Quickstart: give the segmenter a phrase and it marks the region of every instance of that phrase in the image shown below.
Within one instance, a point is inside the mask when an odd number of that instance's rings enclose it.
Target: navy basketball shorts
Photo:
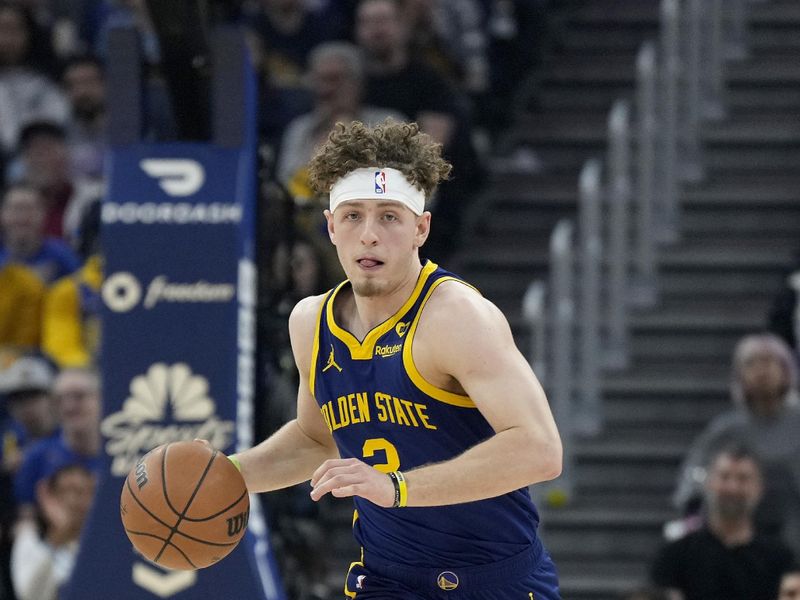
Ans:
[[[385,561],[365,553],[363,563],[353,563],[348,573],[345,588],[346,597],[358,600],[560,600],[556,569],[550,557],[539,542],[534,548],[494,564],[463,568],[438,568],[420,569]]]

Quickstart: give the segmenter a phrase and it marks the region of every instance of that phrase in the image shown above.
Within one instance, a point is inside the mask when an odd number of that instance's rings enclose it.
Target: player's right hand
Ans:
[[[395,497],[394,487],[388,476],[362,461],[354,458],[347,459],[328,459],[314,473],[311,480],[311,498],[317,501],[329,492],[337,498],[356,496],[361,497],[379,506],[388,508],[393,506]]]

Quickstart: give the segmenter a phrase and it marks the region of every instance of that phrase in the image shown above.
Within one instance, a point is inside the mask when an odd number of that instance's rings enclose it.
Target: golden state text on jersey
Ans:
[[[356,457],[382,471],[407,470],[423,465],[451,459],[495,433],[469,397],[437,388],[424,379],[414,364],[412,351],[415,334],[424,307],[438,285],[446,281],[464,282],[428,261],[420,273],[415,289],[404,305],[390,318],[372,330],[360,341],[334,321],[334,307],[337,297],[351,285],[346,280],[328,294],[321,307],[312,354],[310,387],[343,458]],[[366,549],[388,560],[421,566],[442,564],[465,566],[492,563],[522,552],[536,541],[538,515],[526,488],[491,499],[443,507],[384,509],[356,496],[355,538]]]

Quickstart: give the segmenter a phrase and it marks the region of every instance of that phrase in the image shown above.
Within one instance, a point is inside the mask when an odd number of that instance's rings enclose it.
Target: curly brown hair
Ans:
[[[309,182],[318,193],[327,194],[334,183],[356,169],[370,167],[397,169],[405,175],[409,182],[425,193],[426,199],[430,199],[440,181],[447,180],[453,166],[441,157],[442,145],[434,142],[430,136],[421,132],[417,123],[404,123],[388,119],[373,127],[369,127],[356,120],[348,125],[338,122],[329,136],[327,142],[319,148],[309,164]]]

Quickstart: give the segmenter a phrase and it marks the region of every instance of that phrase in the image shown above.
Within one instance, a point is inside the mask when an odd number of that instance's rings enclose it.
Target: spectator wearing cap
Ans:
[[[1,451],[3,471],[15,472],[19,466],[25,446],[35,441],[49,436],[55,431],[57,424],[55,410],[50,392],[53,382],[53,374],[47,362],[42,359],[34,357],[23,357],[18,359],[9,367],[0,373],[0,394],[4,398],[10,419],[3,431],[3,442]]]
[[[8,570],[11,544],[10,527],[14,520],[16,511],[13,492],[12,479],[20,464],[25,448],[38,440],[52,435],[56,427],[56,418],[50,391],[53,380],[53,374],[48,364],[40,358],[24,356],[18,359],[0,373],[0,396],[8,412],[8,417],[1,425],[2,437],[0,479],[0,597],[10,597],[10,575]],[[4,588],[7,595],[3,595]]]
[[[60,434],[41,440],[27,449],[14,481],[15,496],[20,507],[20,519],[32,518],[36,485],[66,464],[79,464],[94,472],[98,472],[100,465],[101,439],[99,428],[102,409],[99,375],[91,369],[64,369],[56,378],[53,387],[53,396],[55,400],[61,428]]]
[[[80,264],[78,258],[71,248],[62,240],[45,236],[44,229],[46,210],[43,196],[37,188],[26,184],[14,184],[6,190],[0,202],[0,262],[7,260],[24,264],[31,268],[47,286],[57,279],[76,271]]]
[[[96,476],[82,464],[68,464],[61,467],[46,479],[38,483],[36,490],[36,507],[44,527],[42,531],[31,521],[21,522],[16,529],[11,558],[11,575],[18,600],[57,600],[61,588],[69,579],[77,557],[80,534],[91,506],[94,495]]]

